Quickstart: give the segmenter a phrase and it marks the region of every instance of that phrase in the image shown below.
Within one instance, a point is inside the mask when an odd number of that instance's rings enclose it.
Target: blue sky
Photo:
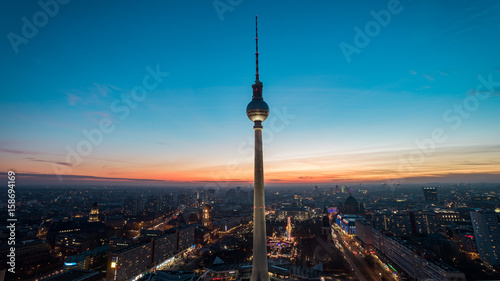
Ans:
[[[50,182],[38,175],[54,175],[58,166],[67,175],[78,176],[81,182],[116,179],[125,182],[144,179],[162,183],[198,182],[248,183],[252,177],[251,139],[252,125],[245,115],[245,108],[251,97],[251,85],[254,79],[254,15],[259,14],[260,75],[264,85],[264,97],[271,109],[265,150],[267,183],[287,182],[308,183],[367,182],[406,178],[410,181],[467,181],[467,177],[492,181],[500,181],[499,112],[500,62],[499,51],[500,4],[496,1],[315,1],[222,1],[129,1],[41,2],[58,4],[58,9],[26,42],[13,46],[11,36],[23,36],[24,16],[29,22],[44,9],[35,1],[10,1],[1,3],[1,29],[4,39],[0,45],[1,66],[0,144],[1,172],[12,169],[39,182]],[[113,101],[131,93],[134,87],[141,85],[149,67],[170,73],[124,118],[112,109]],[[398,9],[385,27],[381,25],[368,44],[347,60],[339,46],[343,42],[355,46],[356,26],[362,30],[374,20],[373,14],[392,6]],[[97,129],[102,118],[110,119],[116,127],[77,164],[68,160],[66,146],[75,148],[85,138],[81,131]],[[410,169],[400,169],[412,152],[420,150],[415,143],[430,137],[435,128],[444,130],[446,139],[421,159],[414,156]],[[483,77],[496,89],[474,104],[474,110],[460,117],[460,127],[453,129],[459,115],[453,107],[471,101],[471,91],[480,85]],[[442,116],[450,110],[448,123]]]

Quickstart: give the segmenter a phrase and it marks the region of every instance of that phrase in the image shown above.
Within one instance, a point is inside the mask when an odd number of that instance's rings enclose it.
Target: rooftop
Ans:
[[[93,249],[92,250],[83,252],[77,255],[74,255],[66,257],[65,262],[67,263],[74,262],[78,262],[85,258],[85,257],[103,253],[106,253],[109,249],[109,245],[104,245],[104,246]]]
[[[44,280],[49,281],[75,281],[100,280],[98,279],[99,275],[99,272],[95,271],[90,271],[84,270],[74,269],[52,277]]]
[[[270,263],[268,265],[268,270],[271,272],[281,274],[287,274],[304,277],[308,279],[319,279],[322,275],[321,271],[303,267],[290,264],[284,264],[274,265]],[[241,270],[249,270],[253,267],[251,262],[242,262],[244,263],[226,264],[215,264],[208,268],[209,271],[217,272],[221,272]]]
[[[130,250],[134,248],[139,247],[150,243],[152,242],[143,242],[133,245],[127,247],[116,251],[112,253],[115,254],[121,254]]]

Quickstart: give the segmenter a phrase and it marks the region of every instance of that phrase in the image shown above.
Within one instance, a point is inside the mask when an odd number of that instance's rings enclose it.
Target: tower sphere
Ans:
[[[269,114],[269,108],[266,102],[262,100],[252,100],[248,105],[246,111],[247,115],[250,120],[254,122],[257,121],[262,121],[266,120]]]

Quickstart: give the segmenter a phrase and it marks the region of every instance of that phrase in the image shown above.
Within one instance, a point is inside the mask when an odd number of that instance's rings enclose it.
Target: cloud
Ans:
[[[112,89],[117,89],[117,88],[110,86],[106,85],[102,85],[95,83],[94,84],[94,85],[97,91],[101,96],[106,97],[108,96],[108,93],[112,92]]]
[[[230,180],[225,180],[224,182],[225,184],[232,183],[247,183],[251,181],[247,180],[237,179],[232,179]],[[195,181],[184,181],[182,182],[189,183],[218,183],[218,181],[204,180],[197,180]]]
[[[73,106],[77,104],[81,99],[79,96],[69,93],[66,93],[68,100],[68,104],[71,106]]]
[[[0,148],[0,151],[3,152],[11,153],[16,154],[25,154],[38,155],[43,153],[31,151],[20,150],[16,150],[6,149]]]
[[[100,124],[100,123],[104,117],[105,118],[111,119],[111,117],[109,113],[98,111],[94,111],[90,112],[85,112],[84,114],[87,118],[89,120],[95,123]]]
[[[115,91],[119,92],[123,92],[123,90],[117,87],[110,85],[105,85],[94,83],[91,86],[84,90],[74,89],[66,93],[68,100],[69,106],[74,106],[78,104],[87,105],[103,105],[103,101],[110,98],[114,95],[119,95],[116,93],[112,93]]]
[[[169,182],[164,180],[150,179],[136,179],[132,178],[114,177],[86,176],[88,175],[64,175],[64,179],[73,180],[96,180],[117,181],[140,182]],[[24,178],[29,178],[37,180],[43,179],[50,180],[58,180],[57,175],[53,174],[48,174],[26,173],[16,173]],[[8,173],[0,172],[0,175],[5,175]]]
[[[433,75],[422,74],[424,75],[421,75],[429,81],[434,81],[435,79]]]
[[[500,180],[500,174],[496,173],[448,173],[444,174],[432,174],[423,176],[407,177],[403,178],[405,182],[412,183],[432,183],[431,181],[438,183],[452,183],[463,182],[470,183],[485,182],[498,183]]]
[[[414,70],[410,70],[410,74],[413,75],[417,75],[417,72]]]
[[[108,113],[100,111],[92,111],[94,112],[89,112],[85,114],[90,117],[92,116],[95,116],[107,118],[110,118],[110,115]]]
[[[493,174],[499,170],[500,160],[497,160],[500,152],[500,145],[465,145],[461,146],[436,147],[435,151],[424,159],[422,163],[416,163],[408,169],[401,170],[401,166],[409,162],[404,162],[413,152],[418,151],[417,147],[409,147],[393,148],[387,147],[375,148],[364,151],[359,151],[328,153],[322,153],[315,155],[300,155],[276,159],[268,164],[267,174],[269,178],[275,178],[284,179],[283,182],[361,182],[369,182],[382,181],[386,178],[403,178],[441,176],[451,180],[452,176],[443,176],[460,170],[465,174]],[[308,165],[292,165],[298,163],[308,163]],[[292,163],[290,166],[284,163]]]
[[[493,90],[491,91],[488,90],[484,91],[479,91],[475,89],[469,89],[468,92],[469,95],[483,95],[487,97],[496,97],[500,96],[500,87],[496,87],[498,88],[493,88]]]
[[[472,14],[468,17],[473,20],[481,19],[488,20],[496,21],[497,20],[497,16],[500,11],[500,4],[496,3],[495,5],[491,5],[482,10]]]
[[[67,166],[68,166],[72,167],[73,165],[69,163],[56,161],[47,160],[32,158],[34,157],[26,157],[25,159],[36,162],[55,163],[54,164],[62,165]]]
[[[418,90],[426,90],[432,88],[430,86],[426,85],[424,86],[423,86],[419,88],[415,89]]]

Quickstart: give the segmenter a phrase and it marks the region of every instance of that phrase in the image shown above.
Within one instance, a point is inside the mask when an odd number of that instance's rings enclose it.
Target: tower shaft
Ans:
[[[254,130],[255,134],[255,160],[254,167],[255,165],[254,178],[254,209],[253,220],[254,224],[253,239],[253,264],[252,273],[250,281],[269,281],[268,265],[267,260],[266,226],[265,215],[265,196],[264,185],[263,162],[262,127],[260,122],[255,122]]]

